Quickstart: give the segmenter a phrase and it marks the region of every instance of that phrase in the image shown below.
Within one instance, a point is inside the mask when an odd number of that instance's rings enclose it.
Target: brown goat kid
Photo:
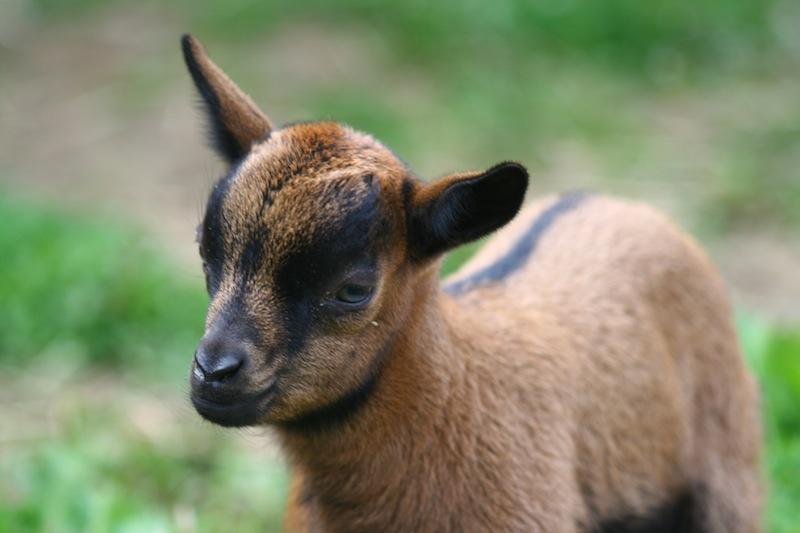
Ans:
[[[699,246],[664,217],[647,206],[597,195],[574,194],[540,200],[519,212],[527,186],[528,172],[518,163],[501,163],[484,172],[459,173],[424,184],[389,150],[369,136],[334,122],[295,123],[276,129],[254,103],[209,59],[196,39],[182,39],[186,62],[208,112],[214,143],[231,168],[212,190],[198,235],[211,302],[191,374],[192,402],[203,417],[222,426],[270,425],[276,432],[294,471],[286,528],[308,531],[760,532],[760,429],[756,388],[740,356],[722,281]],[[443,252],[497,230],[512,221],[441,289],[437,274]]]

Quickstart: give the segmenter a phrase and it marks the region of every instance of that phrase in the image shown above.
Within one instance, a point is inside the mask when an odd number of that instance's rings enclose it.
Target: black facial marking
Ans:
[[[443,288],[447,292],[454,295],[461,294],[476,286],[486,283],[503,279],[511,273],[523,266],[528,258],[533,254],[543,234],[551,227],[558,217],[575,208],[590,195],[585,192],[579,191],[562,195],[556,202],[539,214],[530,228],[515,244],[508,253],[490,265],[461,280],[448,284]]]
[[[696,494],[689,490],[685,490],[668,502],[643,516],[629,516],[605,520],[589,530],[589,533],[705,533],[709,530],[704,524],[701,516]]]
[[[403,207],[407,220],[411,220],[413,205],[413,195],[415,184],[414,179],[407,175],[402,182],[401,193],[403,203]],[[412,236],[409,232],[409,238]],[[410,230],[410,223],[409,228]]]
[[[240,283],[245,283],[254,277],[258,270],[264,258],[264,248],[266,240],[268,236],[268,229],[262,225],[258,225],[250,231],[240,255],[237,270],[240,276]]]
[[[204,218],[199,230],[200,252],[202,257],[207,266],[209,294],[215,293],[220,282],[224,257],[224,232],[225,224],[223,208],[224,200],[232,180],[238,169],[238,165],[230,169],[228,173],[216,183],[207,201]]]
[[[286,299],[285,304],[286,308],[284,324],[285,330],[287,334],[286,347],[287,354],[291,358],[303,348],[307,340],[311,330],[315,315],[314,308],[315,300],[311,294],[301,294],[292,299]]]
[[[339,220],[334,220],[304,243],[290,256],[285,259],[283,265],[279,268],[276,279],[278,288],[289,298],[311,291],[316,293],[328,287],[331,277],[338,275],[354,263],[372,255],[378,242],[378,230],[381,226],[378,189],[376,185],[364,196],[356,199],[354,192],[347,190],[338,191],[338,202],[342,207],[343,214]]]
[[[379,196],[375,187],[361,201],[353,204],[340,220],[335,222],[284,260],[276,275],[276,288],[286,306],[290,353],[297,353],[304,344],[314,320],[322,309],[320,298],[327,292],[335,289],[334,283],[351,267],[375,268],[376,247],[379,243],[376,228],[382,227],[379,212]],[[345,196],[351,193],[343,192]]]

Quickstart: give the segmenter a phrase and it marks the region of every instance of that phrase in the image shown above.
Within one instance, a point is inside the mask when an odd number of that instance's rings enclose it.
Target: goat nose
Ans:
[[[244,359],[243,355],[235,352],[227,352],[218,357],[211,355],[206,351],[201,348],[196,351],[195,358],[195,364],[202,374],[203,380],[207,382],[220,382],[236,374],[243,364]]]

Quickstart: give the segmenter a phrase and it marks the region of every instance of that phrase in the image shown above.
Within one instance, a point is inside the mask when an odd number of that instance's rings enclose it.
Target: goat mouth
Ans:
[[[204,396],[194,391],[191,394],[191,401],[196,410],[202,417],[211,422],[226,427],[240,427],[254,425],[258,422],[267,408],[276,391],[275,382],[257,393],[244,395],[232,401],[222,401]]]

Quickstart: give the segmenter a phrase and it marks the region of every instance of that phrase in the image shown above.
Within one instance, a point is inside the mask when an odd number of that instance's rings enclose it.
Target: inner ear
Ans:
[[[272,129],[269,120],[247,94],[243,91],[209,58],[200,42],[189,35],[183,35],[181,42],[185,62],[203,102],[209,122],[212,144],[218,153],[230,163],[238,161],[248,153],[253,143],[267,137]]]
[[[497,165],[482,173],[461,174],[445,177],[423,188],[411,212],[409,243],[412,254],[419,259],[435,256],[461,244],[475,240],[503,226],[517,214],[523,202],[528,182],[528,171],[519,163],[505,162]]]

